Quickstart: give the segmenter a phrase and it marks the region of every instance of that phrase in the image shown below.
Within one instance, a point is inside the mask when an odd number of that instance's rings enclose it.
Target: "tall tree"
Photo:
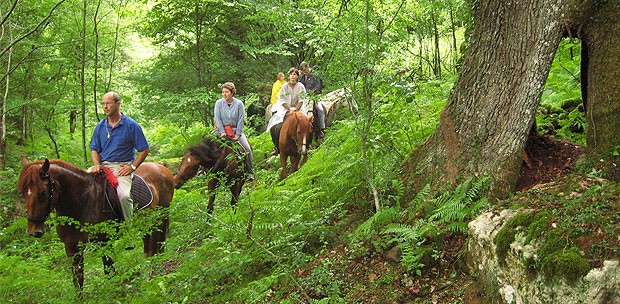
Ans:
[[[588,149],[588,157],[593,160],[608,159],[614,151],[620,151],[620,137],[618,133],[620,129],[620,8],[620,1],[595,1],[595,5],[585,8],[578,17],[582,20],[583,28],[573,27],[569,34],[582,40],[582,48],[586,50],[586,57],[582,59],[582,73],[586,73],[582,77],[582,85],[587,86],[581,91],[585,93],[583,98],[586,105],[587,130],[586,137]]]
[[[415,181],[415,190],[427,183],[438,186],[457,183],[464,178],[492,176],[491,194],[501,197],[513,191],[519,176],[526,140],[556,49],[565,29],[579,29],[583,23],[588,23],[583,29],[588,31],[588,44],[604,50],[597,55],[590,47],[590,62],[601,62],[596,66],[601,70],[589,72],[589,81],[596,82],[598,77],[604,78],[601,84],[609,81],[609,77],[618,74],[608,70],[616,69],[618,65],[607,65],[609,59],[600,58],[601,55],[610,55],[609,50],[618,48],[618,32],[608,31],[612,34],[601,35],[611,25],[617,24],[618,1],[591,1],[569,0],[507,2],[500,0],[473,1],[473,14],[474,20],[472,34],[464,59],[463,67],[453,92],[440,115],[440,122],[436,130],[420,148],[413,152],[405,167]],[[599,130],[609,127],[610,123],[598,114],[595,101],[610,100],[615,96],[616,110],[618,93],[609,92],[590,83],[588,87],[589,105],[591,120],[588,124],[597,126]],[[602,115],[618,120],[616,111]],[[592,21],[600,16],[607,17],[604,22]],[[616,39],[602,42],[611,35]],[[600,146],[596,141],[592,150]],[[600,133],[592,138],[600,138]]]

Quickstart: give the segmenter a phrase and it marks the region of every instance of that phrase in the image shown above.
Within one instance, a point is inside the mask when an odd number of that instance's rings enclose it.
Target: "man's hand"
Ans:
[[[101,164],[96,164],[94,165],[88,169],[89,174],[90,173],[95,172],[100,172],[102,167],[101,168]]]
[[[133,173],[134,170],[132,169],[130,165],[124,164],[122,165],[121,165],[119,170],[118,171],[118,176],[125,176],[130,174]]]

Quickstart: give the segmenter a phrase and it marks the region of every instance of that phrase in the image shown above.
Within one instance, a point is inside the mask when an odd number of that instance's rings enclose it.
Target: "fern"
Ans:
[[[405,244],[402,249],[402,264],[406,267],[408,272],[417,274],[419,277],[422,273],[422,268],[426,265],[420,261],[425,254],[425,249],[422,245],[423,241],[421,241],[413,245],[409,245]]]
[[[430,221],[435,221],[439,224],[444,224],[448,223],[447,230],[452,231],[464,232],[466,229],[466,223],[459,223],[476,216],[480,210],[488,204],[487,199],[478,197],[481,191],[486,190],[488,178],[474,180],[468,179],[451,192],[445,192],[440,197],[436,198],[434,202],[437,208],[430,217]]]
[[[371,217],[363,223],[356,229],[355,234],[357,238],[365,239],[370,237],[381,228],[391,223],[397,222],[403,217],[404,213],[397,206],[392,208],[385,208],[381,209]]]
[[[415,242],[423,238],[424,231],[422,229],[418,229],[418,227],[414,227],[408,224],[396,223],[398,224],[392,224],[387,226],[381,233],[385,235],[394,235],[393,241],[400,243]]]

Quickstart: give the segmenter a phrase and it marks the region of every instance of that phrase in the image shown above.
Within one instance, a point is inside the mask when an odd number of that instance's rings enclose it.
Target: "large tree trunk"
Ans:
[[[453,185],[468,177],[492,176],[490,194],[495,197],[502,197],[513,191],[519,177],[524,151],[524,147],[553,59],[558,44],[573,12],[579,9],[577,5],[578,0],[529,1],[482,0],[476,2],[472,35],[464,59],[463,68],[452,94],[440,115],[439,126],[424,144],[412,154],[410,160],[403,169],[412,175],[405,178],[414,182],[413,191],[428,183],[434,186]]]
[[[620,102],[620,3],[616,0],[609,0],[598,9],[587,21],[578,34],[582,40],[582,47],[587,49],[588,58],[586,72],[587,86],[586,90],[587,94],[586,112],[587,126],[586,137],[588,149],[588,157],[595,160],[609,158],[614,150],[618,151],[620,144]]]

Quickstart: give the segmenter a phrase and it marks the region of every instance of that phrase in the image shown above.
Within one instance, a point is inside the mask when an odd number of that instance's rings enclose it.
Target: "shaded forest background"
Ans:
[[[113,89],[122,96],[121,110],[141,123],[153,150],[147,160],[165,164],[174,172],[186,148],[210,132],[213,104],[220,96],[219,84],[233,80],[248,112],[264,110],[276,75],[306,60],[324,80],[327,92],[343,87],[350,87],[361,109],[357,115],[343,111],[337,114],[338,120],[327,132],[327,140],[311,153],[310,160],[294,175],[278,183],[278,160],[267,157],[272,148],[262,115],[249,116],[247,133],[254,148],[257,182],[245,186],[236,214],[230,210],[228,192],[218,189],[215,215],[206,214],[206,176],[195,178],[176,192],[171,210],[171,230],[164,254],[145,260],[139,250],[124,250],[145,228],[139,224],[120,230],[117,241],[107,248],[87,245],[86,285],[81,297],[88,302],[182,303],[223,302],[323,302],[430,301],[433,277],[453,277],[452,287],[468,279],[464,275],[437,270],[446,265],[454,269],[467,221],[491,204],[474,193],[484,192],[484,180],[470,181],[450,192],[439,194],[426,187],[414,197],[406,197],[399,175],[408,155],[432,133],[458,73],[471,22],[468,2],[457,0],[431,1],[166,1],[59,1],[1,2],[0,68],[2,93],[2,135],[0,149],[1,232],[0,237],[0,297],[18,302],[64,303],[77,300],[78,294],[71,284],[70,264],[54,230],[37,240],[26,237],[23,203],[15,188],[22,153],[31,159],[60,158],[86,168],[89,164],[88,140],[96,122],[105,116],[98,107],[102,94]],[[544,91],[536,120],[538,132],[585,146],[585,120],[580,99],[580,44],[575,39],[562,40]],[[117,260],[117,274],[104,277],[98,257],[104,251]],[[397,244],[403,250],[400,264],[386,263],[383,255]],[[428,241],[430,235],[454,241],[444,247]],[[445,299],[464,301],[457,291]],[[467,202],[455,211],[454,202]]]

